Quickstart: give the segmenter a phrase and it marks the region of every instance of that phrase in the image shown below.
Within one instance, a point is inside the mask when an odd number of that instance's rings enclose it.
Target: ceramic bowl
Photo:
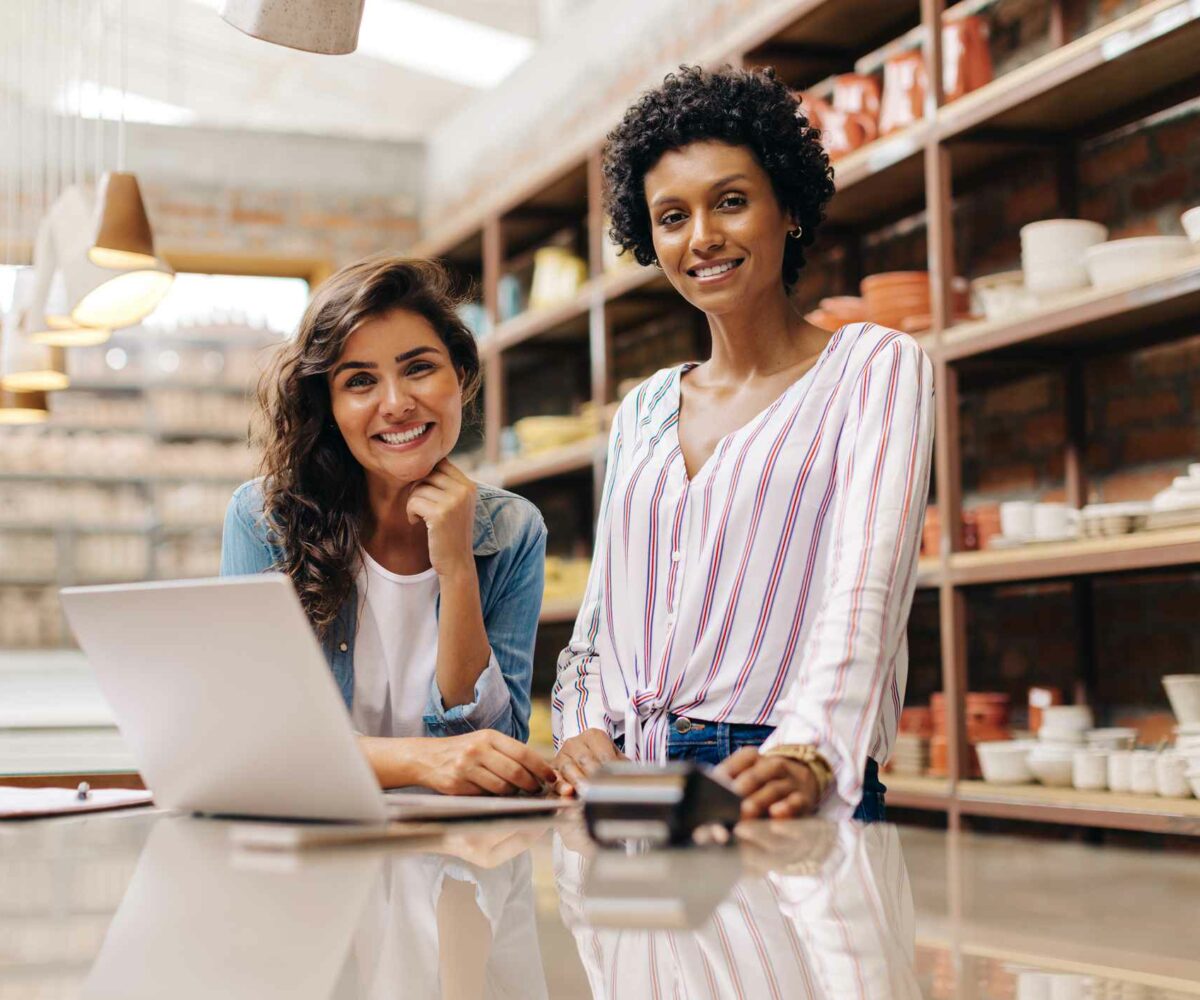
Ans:
[[[1065,731],[1082,733],[1094,727],[1094,720],[1092,710],[1086,705],[1051,705],[1042,709],[1042,724],[1041,731],[1048,729],[1055,731]]]
[[[1087,790],[1104,790],[1108,788],[1107,751],[1094,749],[1076,750],[1072,758],[1072,784],[1076,789]]]
[[[1117,240],[1089,247],[1085,252],[1085,263],[1089,279],[1095,287],[1125,285],[1154,278],[1173,262],[1190,255],[1193,249],[1187,237],[1167,236],[1156,236]]]
[[[1030,297],[1024,283],[1024,272],[1019,270],[998,273],[976,279],[970,283],[971,292],[985,316],[989,320],[1001,320],[1019,312],[1027,310],[1030,306]]]
[[[1196,798],[1200,798],[1200,769],[1193,769],[1186,772],[1186,777],[1193,794]]]
[[[1189,209],[1181,217],[1181,221],[1185,232],[1192,243],[1200,245],[1200,206]]]
[[[1163,682],[1172,710],[1181,726],[1200,724],[1200,674],[1179,674],[1163,676]]]
[[[1135,746],[1137,731],[1130,727],[1110,727],[1085,731],[1085,742],[1090,749],[1107,750],[1128,750]]]
[[[1157,792],[1161,797],[1178,798],[1189,798],[1192,794],[1186,776],[1189,769],[1188,758],[1170,751],[1159,754],[1155,763]]]
[[[1077,262],[1069,258],[1051,262],[1037,262],[1022,258],[1024,285],[1032,295],[1041,299],[1084,288],[1089,284],[1088,274],[1082,259]]]
[[[991,783],[1019,784],[1031,782],[1034,778],[1028,762],[1033,747],[1024,741],[1003,740],[978,743],[974,746],[978,755],[984,781]]]
[[[1037,780],[1043,785],[1055,787],[1070,787],[1073,780],[1073,752],[1069,751],[1064,753],[1055,752],[1047,753],[1044,748],[1039,748],[1039,752],[1031,752],[1028,761],[1029,768]]]
[[[1022,255],[1032,261],[1042,262],[1063,259],[1069,257],[1080,257],[1086,248],[1104,242],[1108,236],[1107,227],[1087,220],[1065,219],[1047,219],[1024,225],[1020,231]]]

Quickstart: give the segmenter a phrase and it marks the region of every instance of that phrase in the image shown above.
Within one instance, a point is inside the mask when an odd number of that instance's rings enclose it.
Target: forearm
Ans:
[[[424,740],[420,738],[396,738],[359,736],[358,741],[359,747],[367,759],[381,787],[392,788],[423,784],[423,771],[419,746]]]
[[[461,573],[441,578],[439,638],[436,672],[437,683],[445,709],[471,703],[474,699],[475,686],[490,660],[491,650],[483,619],[477,574],[473,563]]]

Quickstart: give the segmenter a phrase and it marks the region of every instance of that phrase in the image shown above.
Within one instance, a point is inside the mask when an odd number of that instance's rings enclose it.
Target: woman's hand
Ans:
[[[733,754],[718,766],[718,771],[734,780],[734,788],[742,796],[741,815],[746,820],[766,815],[771,818],[790,818],[809,815],[815,812],[818,805],[819,787],[815,774],[806,764],[781,756],[763,755],[754,747],[744,747]]]
[[[554,790],[561,796],[568,797],[575,795],[579,785],[605,762],[628,759],[617,750],[609,733],[597,728],[592,728],[563,742],[551,764],[560,776]]]
[[[461,795],[508,795],[520,793],[541,794],[554,785],[556,774],[542,757],[525,744],[494,730],[479,730],[468,734],[437,738],[420,738],[410,741],[418,784],[444,794]]]
[[[438,576],[443,578],[462,573],[474,574],[473,542],[476,495],[475,483],[447,459],[442,459],[428,475],[413,487],[407,503],[407,513],[411,524],[423,519],[427,530],[430,561]]]

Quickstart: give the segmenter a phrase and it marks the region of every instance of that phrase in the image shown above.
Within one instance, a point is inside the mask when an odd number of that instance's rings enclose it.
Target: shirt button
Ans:
[[[338,647],[341,652],[346,652],[348,649],[348,643],[344,642],[341,642]]]
[[[675,562],[681,561],[683,555],[683,551],[677,550],[672,552],[671,558]]]

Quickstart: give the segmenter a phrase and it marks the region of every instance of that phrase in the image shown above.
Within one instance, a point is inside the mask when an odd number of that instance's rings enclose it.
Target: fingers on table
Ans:
[[[735,778],[753,766],[760,757],[759,751],[754,747],[743,747],[732,754],[719,765],[719,770],[729,777]]]

